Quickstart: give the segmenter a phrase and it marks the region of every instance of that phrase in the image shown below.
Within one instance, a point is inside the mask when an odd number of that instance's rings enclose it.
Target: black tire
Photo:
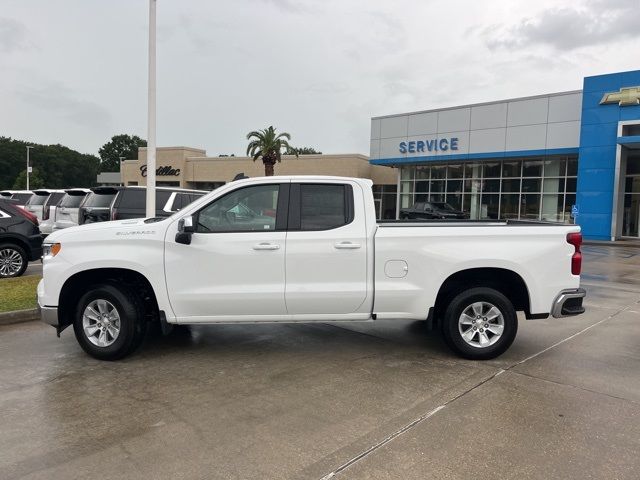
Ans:
[[[452,298],[446,309],[442,325],[443,336],[449,347],[456,353],[465,358],[473,360],[485,360],[494,358],[505,352],[513,342],[517,333],[518,321],[515,309],[511,301],[500,292],[491,288],[481,287],[476,287],[463,292]],[[474,316],[467,316],[471,312],[475,313],[473,307],[481,304],[480,310],[484,305],[484,312],[492,312],[485,317],[480,315]],[[495,315],[495,310],[488,309],[489,304],[499,310],[500,316],[492,320],[485,320],[491,316]],[[459,324],[465,312],[465,321],[478,322],[471,324]],[[502,320],[503,328],[499,336],[495,334],[500,326],[500,319]],[[463,333],[468,336],[472,336],[468,341],[463,338]],[[485,346],[479,345],[483,341],[491,342]],[[484,326],[489,324],[489,330]]]
[[[0,278],[14,278],[23,275],[28,265],[28,258],[24,249],[20,246],[13,243],[8,243],[0,243],[0,267],[1,267],[5,260],[8,260],[16,255],[20,257],[21,264],[18,270],[7,272],[4,268],[0,268],[0,274]],[[7,263],[7,269],[9,266]]]
[[[111,361],[123,358],[138,348],[143,341],[147,328],[142,301],[133,293],[122,287],[109,283],[104,283],[91,286],[78,302],[73,325],[77,341],[85,352],[97,359]],[[85,309],[96,300],[107,300],[116,311],[119,317],[119,333],[109,346],[100,346],[92,343],[83,326],[83,318]]]

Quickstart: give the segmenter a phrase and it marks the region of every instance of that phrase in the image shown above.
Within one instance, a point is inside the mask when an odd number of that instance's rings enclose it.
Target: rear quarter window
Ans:
[[[65,193],[63,192],[54,192],[56,193],[52,193],[47,201],[47,205],[50,206],[57,206],[58,204],[65,195]]]
[[[32,194],[28,193],[16,193],[18,194],[13,194],[10,199],[17,200],[19,204],[26,204],[29,200],[31,198]]]
[[[28,199],[27,205],[44,205],[50,195],[48,194],[33,194],[29,200]]]
[[[75,208],[79,207],[86,195],[70,194],[65,194],[58,207]]]
[[[103,208],[110,206],[116,194],[115,193],[105,194],[100,194],[93,192],[88,195],[84,207]]]

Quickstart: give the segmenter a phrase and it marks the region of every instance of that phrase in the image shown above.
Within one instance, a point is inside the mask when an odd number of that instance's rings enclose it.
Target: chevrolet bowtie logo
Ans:
[[[636,105],[640,104],[640,87],[629,87],[625,88],[621,88],[619,92],[611,92],[605,94],[599,104],[606,104],[617,103],[621,106],[625,106]]]

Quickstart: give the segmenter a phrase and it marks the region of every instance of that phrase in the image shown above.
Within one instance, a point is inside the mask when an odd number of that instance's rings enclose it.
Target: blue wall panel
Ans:
[[[606,240],[611,238],[613,199],[614,188],[618,121],[640,119],[640,106],[620,106],[616,103],[600,105],[600,102],[605,94],[618,91],[622,88],[640,86],[640,71],[633,71],[584,78],[577,190],[578,222],[582,227],[583,233],[586,238]]]

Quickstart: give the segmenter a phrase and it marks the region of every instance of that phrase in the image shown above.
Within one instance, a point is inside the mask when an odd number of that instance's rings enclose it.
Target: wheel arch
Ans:
[[[75,273],[66,280],[60,291],[58,307],[59,326],[58,331],[60,332],[73,323],[77,302],[90,286],[100,283],[111,283],[117,286],[134,289],[143,301],[146,321],[155,321],[159,320],[159,308],[156,294],[149,280],[142,274],[134,270],[123,268],[95,268]]]
[[[443,316],[448,304],[456,295],[465,290],[476,287],[486,287],[495,289],[507,297],[513,304],[516,311],[524,311],[528,319],[530,315],[530,293],[524,280],[518,273],[505,268],[489,267],[469,268],[451,274],[443,283],[438,292],[434,306],[433,315],[434,320],[439,321]]]

